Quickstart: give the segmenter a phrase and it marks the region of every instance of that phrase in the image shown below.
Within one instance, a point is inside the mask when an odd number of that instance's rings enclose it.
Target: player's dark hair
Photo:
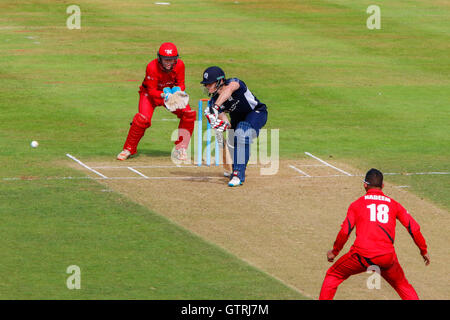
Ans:
[[[365,179],[365,183],[366,183],[371,187],[377,187],[382,188],[383,182],[383,173],[378,170],[374,168],[371,168],[366,174]]]

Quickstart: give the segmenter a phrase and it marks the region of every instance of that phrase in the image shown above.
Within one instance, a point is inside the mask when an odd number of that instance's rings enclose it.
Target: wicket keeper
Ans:
[[[117,156],[117,160],[125,160],[136,153],[138,144],[147,129],[151,126],[151,122],[154,111],[157,106],[164,106],[180,119],[178,129],[178,139],[175,143],[175,151],[174,156],[179,160],[183,161],[187,160],[187,154],[186,150],[189,144],[194,129],[196,117],[196,111],[191,109],[188,103],[188,96],[185,92],[185,66],[183,61],[179,57],[177,47],[172,43],[168,42],[162,44],[157,53],[157,58],[153,60],[147,65],[145,78],[140,87],[139,94],[139,104],[138,111],[133,118],[123,149]]]

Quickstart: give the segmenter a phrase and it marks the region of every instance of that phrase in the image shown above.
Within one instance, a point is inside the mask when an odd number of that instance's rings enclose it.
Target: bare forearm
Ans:
[[[224,102],[230,98],[234,90],[233,90],[229,87],[225,87],[221,93],[220,94],[215,103],[216,104],[219,106],[221,106]]]
[[[218,118],[223,121],[228,122],[229,122],[229,120],[226,114],[222,112],[222,113],[219,114]]]

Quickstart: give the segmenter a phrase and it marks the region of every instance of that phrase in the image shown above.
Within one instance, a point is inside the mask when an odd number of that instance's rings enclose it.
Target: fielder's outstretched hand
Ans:
[[[422,256],[424,260],[426,266],[428,266],[430,263],[430,258],[428,253]]]
[[[327,253],[327,258],[328,262],[333,262],[335,257],[336,257],[336,255],[332,253],[334,252],[331,250],[330,249]]]

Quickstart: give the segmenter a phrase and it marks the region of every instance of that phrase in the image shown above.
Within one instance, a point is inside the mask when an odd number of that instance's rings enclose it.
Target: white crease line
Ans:
[[[148,179],[148,177],[137,170],[135,170],[135,169],[131,167],[126,167],[133,172],[134,172],[143,177],[147,179]]]
[[[223,179],[223,177],[213,176],[192,176],[178,177],[162,176],[158,176],[156,177],[145,177],[147,178],[141,177],[111,177],[103,179],[101,178],[94,178],[92,179],[101,180],[129,180],[127,179],[134,180],[193,180],[214,179]]]
[[[182,177],[170,177],[166,176],[156,177],[146,177],[148,178],[140,177],[105,177],[107,178],[99,177],[93,177],[89,176],[83,177],[73,177],[67,176],[69,177],[42,177],[32,178],[34,177],[26,178],[13,177],[11,178],[2,178],[3,181],[26,181],[49,180],[81,180],[79,179],[86,180],[144,180],[171,180],[169,179],[178,180],[194,180],[199,179],[197,180],[206,179],[221,179],[224,177],[212,176],[196,177],[192,176]]]
[[[93,172],[102,177],[103,178],[107,179],[108,177],[91,168],[73,156],[69,154],[66,154],[66,156],[70,158],[79,164],[92,172]]]
[[[167,168],[199,168],[197,169],[206,168],[210,168],[214,167],[213,165],[209,166],[208,166],[204,164],[202,166],[192,165],[134,165],[133,168],[138,169],[148,169]],[[89,168],[96,169],[126,169],[129,167],[125,166],[92,166]],[[259,168],[259,166],[257,165],[252,164],[248,164],[246,168]]]
[[[308,152],[305,152],[305,154],[311,157],[328,166],[338,171],[347,175],[348,176],[353,176],[353,175],[345,171],[334,166],[319,158],[315,156]]]
[[[303,164],[297,164],[297,166],[302,167],[323,167],[327,165],[321,164],[307,164],[301,165]]]
[[[180,177],[160,176],[156,176],[154,177],[145,177],[147,178],[141,177],[110,177],[105,179],[108,180],[128,180],[126,179],[135,180],[172,180],[170,179],[177,180],[192,180],[199,179],[197,180],[208,179],[223,179],[223,177],[213,176],[188,176]],[[92,179],[103,180],[102,178],[94,178]]]
[[[140,177],[105,177],[107,178],[99,177],[89,177],[91,176],[75,177],[68,176],[66,177],[31,177],[27,178],[19,177],[9,177],[1,178],[2,181],[25,181],[48,180],[78,180],[82,179],[103,180],[146,180],[158,180],[165,179],[169,180],[172,179],[176,180],[183,179],[191,180],[196,179],[221,179],[223,178],[218,176],[190,177],[170,177],[166,176],[158,177],[146,177],[148,178]],[[404,175],[408,176],[415,175],[443,175],[450,174],[450,172],[422,172],[420,173],[385,173],[385,175]],[[311,176],[302,176],[296,175],[291,178],[320,178],[343,177],[348,177],[348,175],[341,175],[337,174],[335,175]],[[264,178],[270,176],[256,176],[252,178]],[[364,175],[353,175],[350,177],[364,177]]]
[[[346,175],[341,174],[338,174],[334,175],[325,175],[319,176],[321,175],[311,176],[295,176],[295,178],[324,178],[341,177],[349,177]],[[351,176],[354,177],[356,176]]]
[[[384,173],[384,175],[446,175],[450,174],[450,172],[419,172],[415,173]]]
[[[198,166],[190,165],[182,166],[184,165],[140,165],[142,166],[137,165],[132,167],[135,168],[143,169],[162,168],[198,168]],[[91,168],[100,169],[124,169],[129,167],[123,166],[91,166]]]
[[[106,179],[111,180],[117,180],[136,179],[156,180],[171,180],[169,179],[178,180],[187,180],[200,179],[198,180],[207,179],[223,179],[223,177],[213,176],[205,176],[197,177],[193,176],[189,177],[190,176],[182,177],[176,177],[162,176],[160,177],[146,177],[148,178],[140,177],[111,177]]]
[[[312,177],[303,171],[299,169],[292,165],[289,165],[289,167],[298,172],[302,174],[307,177]]]

